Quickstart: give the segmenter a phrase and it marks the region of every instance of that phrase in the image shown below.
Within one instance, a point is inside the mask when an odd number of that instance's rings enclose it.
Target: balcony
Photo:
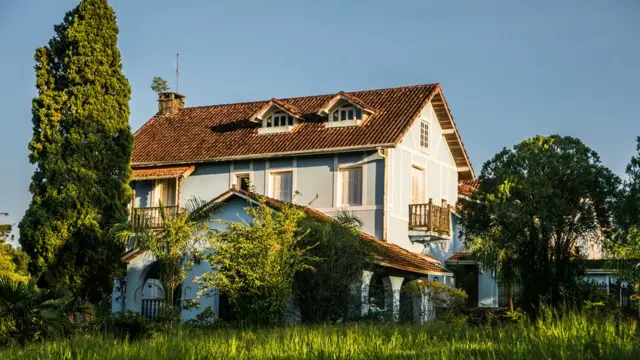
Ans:
[[[162,219],[160,209],[160,207],[147,207],[143,208],[133,208],[132,220],[133,224],[137,227],[145,225],[152,228],[158,228],[162,227]],[[164,206],[165,212],[169,215],[173,217],[177,216],[179,210],[179,206]]]
[[[421,238],[423,243],[426,240],[442,240],[450,238],[451,227],[450,210],[448,205],[443,202],[442,206],[434,205],[430,199],[429,203],[423,204],[413,204],[409,205],[409,224],[410,236],[414,242],[420,242],[414,238]]]

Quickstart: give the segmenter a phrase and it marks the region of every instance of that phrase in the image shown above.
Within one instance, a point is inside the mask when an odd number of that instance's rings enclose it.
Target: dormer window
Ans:
[[[335,109],[332,115],[331,121],[339,121],[358,120],[362,120],[362,109],[354,106],[345,106]]]
[[[272,99],[267,103],[257,112],[250,117],[250,120],[261,124],[260,128],[258,128],[258,134],[266,134],[286,132],[290,132],[298,123],[301,118],[301,114],[291,105],[275,99]]]
[[[270,128],[268,127],[273,127],[294,126],[294,117],[288,114],[283,111],[277,111],[269,115],[265,120],[265,127]]]
[[[350,94],[340,92],[328,100],[322,108],[318,111],[318,115],[327,117],[328,119],[325,127],[337,127],[358,126],[369,117],[374,115],[374,111],[366,104],[361,100]]]

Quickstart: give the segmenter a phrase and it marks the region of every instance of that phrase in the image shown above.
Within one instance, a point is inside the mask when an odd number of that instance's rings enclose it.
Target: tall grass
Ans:
[[[640,343],[634,322],[618,322],[612,318],[592,317],[584,315],[570,314],[560,317],[548,312],[535,322],[489,327],[450,326],[438,323],[422,326],[366,324],[295,326],[271,329],[242,330],[226,329],[206,330],[182,329],[166,334],[156,334],[151,339],[130,343],[99,335],[79,335],[71,339],[30,345],[25,348],[13,347],[0,352],[0,359],[295,359],[303,358],[322,359],[467,359],[471,358],[490,359],[640,359]]]

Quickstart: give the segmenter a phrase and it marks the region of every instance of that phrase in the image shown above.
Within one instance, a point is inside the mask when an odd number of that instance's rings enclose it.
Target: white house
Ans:
[[[368,298],[368,284],[372,279],[383,282],[395,294],[410,279],[423,277],[455,286],[454,266],[466,266],[475,280],[463,282],[471,306],[498,306],[499,292],[498,285],[490,273],[483,272],[471,259],[464,259],[464,250],[456,228],[455,206],[460,196],[467,196],[477,185],[475,174],[439,83],[413,86],[208,106],[186,107],[184,95],[170,92],[160,94],[158,112],[134,134],[132,219],[144,218],[159,222],[157,205],[160,201],[174,211],[192,196],[206,200],[228,196],[234,200],[216,216],[223,219],[243,217],[241,192],[228,192],[234,186],[239,190],[247,190],[250,183],[255,193],[277,200],[293,202],[330,217],[342,209],[355,212],[363,221],[362,233],[388,247],[391,255],[377,262],[377,274],[363,274],[363,299]],[[153,285],[153,256],[131,249],[122,259],[128,264],[126,294],[114,296],[124,302],[114,301],[114,311],[125,309],[146,312],[161,300],[161,291],[136,294],[137,289]],[[220,316],[222,299],[204,299]],[[208,264],[194,268],[192,276],[206,271]],[[188,290],[190,282],[183,287],[184,296],[192,296],[194,289]],[[195,317],[195,312],[182,314],[187,318]]]

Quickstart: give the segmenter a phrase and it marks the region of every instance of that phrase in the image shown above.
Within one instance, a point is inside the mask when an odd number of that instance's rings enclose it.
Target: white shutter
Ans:
[[[411,187],[412,185],[411,192],[412,190],[411,198],[412,204],[420,204],[424,203],[424,185],[423,181],[424,177],[422,170],[414,167],[412,167],[412,175],[411,182],[412,180]]]
[[[350,169],[349,174],[350,172],[349,203],[351,205],[362,205],[362,167],[357,167],[359,168],[354,168]]]
[[[287,172],[285,173],[281,173],[281,190],[280,188],[281,195],[280,200],[285,201],[291,201],[292,199],[292,174],[291,172]]]

